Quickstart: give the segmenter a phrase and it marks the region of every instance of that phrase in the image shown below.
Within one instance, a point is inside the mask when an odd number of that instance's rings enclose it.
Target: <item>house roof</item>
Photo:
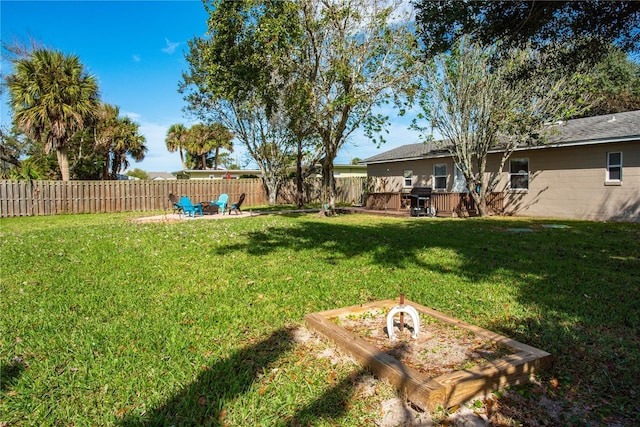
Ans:
[[[533,147],[527,146],[521,149],[546,148],[562,146],[592,144],[640,140],[640,110],[570,120],[554,124],[552,132],[548,135],[548,139],[546,144]],[[398,147],[363,160],[364,164],[379,163],[391,161],[403,161],[430,158],[445,157],[450,155],[448,150],[440,148],[432,143],[415,143]]]
[[[548,143],[555,144],[580,143],[597,142],[609,142],[613,140],[636,139],[640,138],[640,110],[632,111],[600,116],[589,117],[571,120],[559,124],[554,127],[560,132],[550,135]]]
[[[189,169],[182,171],[183,170],[172,172],[170,175],[175,178],[175,175],[183,173],[207,174],[220,175],[224,175],[228,173],[235,174],[249,174],[260,175],[262,174],[261,170],[257,169],[216,169]],[[362,164],[353,165],[351,164],[334,164],[334,170],[341,170],[345,169],[356,170],[362,170],[363,173],[366,173],[366,165]],[[292,166],[287,169],[290,171],[295,171],[296,167]]]
[[[147,172],[149,179],[154,180],[172,180],[176,178],[173,174],[166,172]]]
[[[436,147],[433,143],[414,143],[412,144],[404,145],[362,160],[362,163],[374,163],[392,160],[397,161],[418,159],[428,157],[436,157],[434,153],[438,152],[445,156],[449,154],[448,150],[440,149]]]

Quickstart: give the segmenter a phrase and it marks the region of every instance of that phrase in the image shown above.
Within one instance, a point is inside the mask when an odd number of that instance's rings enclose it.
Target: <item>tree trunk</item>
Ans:
[[[181,162],[183,172],[185,170],[186,170],[184,155],[182,148],[180,146],[179,150]]]
[[[61,173],[62,179],[64,181],[70,181],[70,172],[69,167],[68,156],[66,147],[62,146],[56,150],[57,158]]]
[[[333,166],[333,162],[335,155],[331,157],[325,157],[322,162],[323,167],[322,168],[323,181],[322,190],[322,207],[321,211],[326,215],[333,215],[335,212],[335,197],[336,189]]]
[[[474,196],[478,196],[476,200],[475,198],[477,214],[481,217],[488,216],[487,199],[487,193],[488,185],[484,182],[486,179],[485,174],[486,168],[487,156],[486,152],[481,155],[477,157],[478,171],[478,176],[477,191],[473,192]]]
[[[104,164],[102,167],[102,180],[108,180],[109,178],[109,174],[110,156],[108,152],[104,157]]]
[[[267,179],[265,180],[265,184],[267,187],[268,197],[268,201],[269,205],[273,205],[277,204],[278,184],[272,181],[272,180]]]
[[[477,208],[478,214],[480,217],[489,216],[489,211],[486,198],[486,192],[483,197],[482,196],[477,204]]]
[[[487,203],[487,193],[485,189],[482,184],[479,184],[479,192],[477,187],[472,189],[469,189],[472,200],[473,199],[477,212],[478,216],[483,217],[489,215],[489,211]]]
[[[299,137],[298,142],[297,152],[296,173],[296,187],[297,191],[296,194],[296,202],[299,209],[303,208],[304,202],[303,184],[302,167],[302,141]]]
[[[277,204],[277,199],[281,184],[281,180],[275,175],[267,173],[263,169],[263,177],[262,181],[267,194],[268,200],[269,205],[273,205]]]

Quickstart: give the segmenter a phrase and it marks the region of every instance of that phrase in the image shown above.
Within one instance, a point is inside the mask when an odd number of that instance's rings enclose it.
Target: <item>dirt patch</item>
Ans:
[[[390,341],[387,329],[387,310],[373,309],[367,312],[336,317],[331,319],[341,327],[363,339],[380,350],[388,354],[406,365],[431,378],[462,369],[467,369],[514,353],[511,349],[498,343],[477,336],[471,331],[457,327],[427,316],[420,315],[420,332],[416,338],[411,338],[414,331],[410,315],[404,315],[404,328],[400,329],[400,315],[394,316],[394,329],[397,340]]]

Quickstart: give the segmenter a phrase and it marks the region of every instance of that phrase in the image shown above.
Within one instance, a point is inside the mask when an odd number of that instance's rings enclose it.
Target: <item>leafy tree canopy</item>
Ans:
[[[627,54],[613,47],[608,54],[599,62],[589,69],[585,76],[588,80],[589,100],[591,106],[586,115],[592,116],[609,114],[624,111],[640,110],[640,65],[630,60]]]
[[[611,42],[627,53],[640,54],[640,1],[537,1],[527,0],[503,1],[414,0],[417,11],[417,19],[425,52],[428,57],[449,50],[457,39],[464,34],[471,34],[478,43],[491,44],[500,41],[507,47],[521,47],[528,43],[537,48],[555,50],[559,45],[568,48],[563,54],[562,64],[575,64],[585,61],[596,62],[606,55]]]
[[[281,88],[273,77],[276,73],[282,75],[285,71],[279,58],[287,54],[293,38],[299,36],[300,32],[296,16],[297,8],[294,2],[279,0],[253,0],[231,1],[212,0],[205,2],[205,7],[210,15],[208,22],[209,31],[206,37],[199,37],[189,41],[189,52],[186,57],[190,65],[190,72],[182,74],[184,81],[180,88],[189,104],[188,110],[198,113],[201,108],[207,109],[211,100],[220,99],[239,101],[255,97],[256,92],[269,109],[273,107]]]
[[[191,72],[183,74],[184,82],[180,88],[192,112],[204,119],[211,115],[226,124],[247,147],[258,164],[267,160],[270,168],[282,165],[290,157],[288,144],[297,144],[298,177],[302,177],[301,164],[303,150],[318,151],[316,157],[323,167],[323,205],[334,206],[335,194],[333,163],[339,150],[356,130],[362,128],[371,140],[388,126],[389,117],[374,110],[392,102],[398,104],[411,83],[411,72],[414,64],[415,34],[410,14],[399,1],[371,0],[326,1],[320,0],[245,0],[232,2],[216,0],[205,3],[210,14],[208,36],[189,41],[190,50],[187,58]],[[279,172],[273,171],[274,183]]]
[[[126,174],[129,176],[137,178],[143,180],[148,180],[149,176],[147,172],[138,168],[134,168],[133,170],[127,172]]]

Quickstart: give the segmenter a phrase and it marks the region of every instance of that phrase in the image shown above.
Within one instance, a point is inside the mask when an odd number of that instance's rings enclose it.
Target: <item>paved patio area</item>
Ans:
[[[133,219],[133,222],[145,223],[154,222],[177,222],[198,220],[196,221],[205,220],[222,220],[244,218],[256,215],[249,212],[239,212],[241,213],[227,214],[206,214],[201,216],[199,215],[192,217],[181,215],[171,213],[171,214],[158,215]]]
[[[136,222],[144,223],[153,222],[174,222],[198,220],[223,220],[239,218],[244,218],[253,216],[287,214],[316,213],[320,211],[317,209],[303,209],[299,210],[267,211],[247,212],[243,211],[238,214],[206,214],[202,216],[191,217],[183,216],[176,214],[168,214],[137,218],[132,221]],[[391,210],[387,211],[375,210],[371,210],[361,207],[340,207],[336,209],[339,214],[351,214],[360,213],[398,217],[403,217],[408,218],[410,216],[408,211],[399,211]]]

